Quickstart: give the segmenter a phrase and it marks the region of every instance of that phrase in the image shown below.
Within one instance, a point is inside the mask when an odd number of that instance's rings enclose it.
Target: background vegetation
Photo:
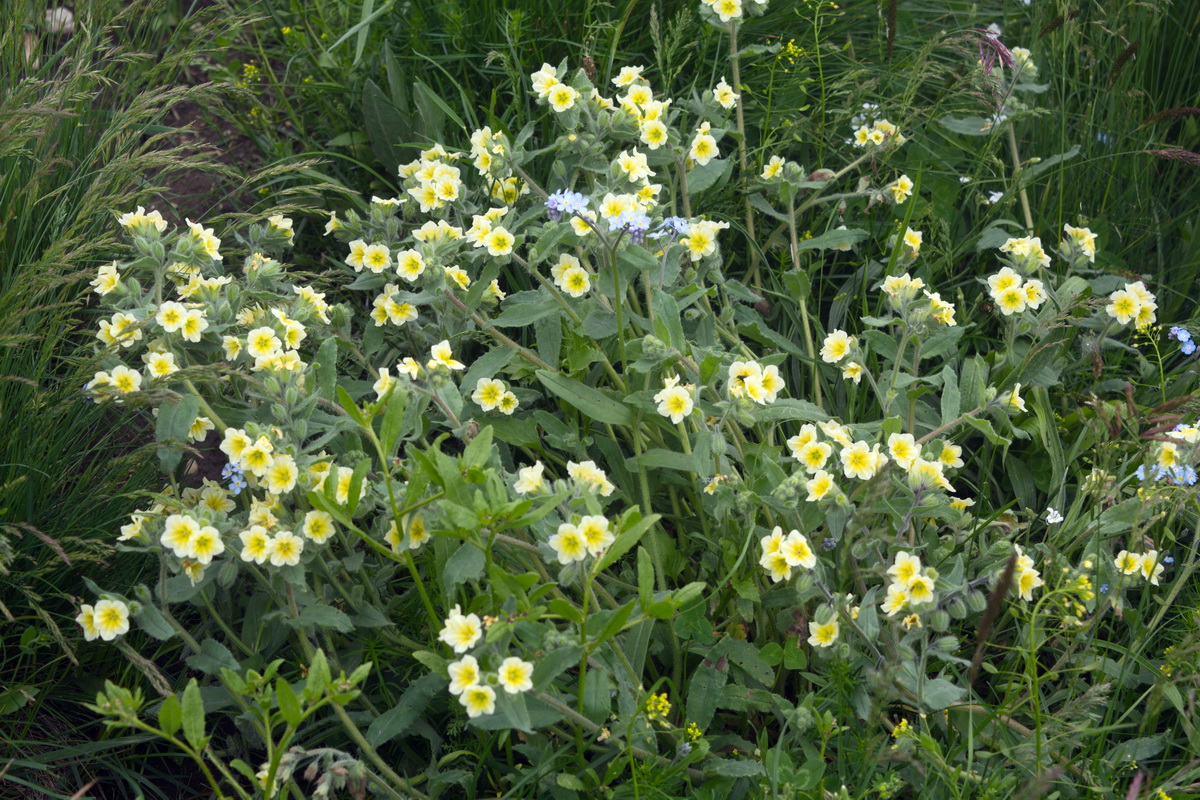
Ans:
[[[624,64],[644,63],[656,89],[675,97],[697,95],[729,75],[723,35],[698,19],[694,2],[357,2],[261,0],[195,9],[191,3],[110,1],[77,8],[73,34],[49,32],[43,2],[13,3],[0,32],[0,197],[5,219],[0,225],[0,423],[0,615],[0,755],[7,785],[64,798],[94,778],[93,796],[183,796],[188,782],[171,759],[157,759],[136,737],[104,738],[78,701],[92,697],[96,675],[136,675],[116,650],[79,647],[72,619],[82,571],[137,569],[128,559],[111,560],[114,531],[138,502],[134,492],[159,488],[143,415],[85,404],[78,390],[95,369],[88,359],[95,322],[87,280],[114,255],[113,213],[152,203],[170,216],[182,177],[204,169],[219,179],[203,211],[234,191],[260,202],[247,216],[321,185],[320,206],[342,209],[364,194],[397,192],[396,168],[432,141],[459,141],[482,124],[515,132],[531,122],[546,136],[554,125],[530,94],[527,76],[544,62],[591,66],[601,84]],[[959,304],[960,319],[981,320],[966,344],[994,334],[974,282],[983,271],[977,245],[1000,216],[1010,233],[1025,227],[1024,201],[1045,232],[1087,223],[1104,241],[1096,274],[1147,276],[1159,299],[1159,320],[1191,324],[1197,294],[1200,124],[1192,75],[1200,73],[1200,11],[1187,2],[1081,2],[989,4],[903,0],[847,4],[840,14],[813,15],[809,3],[776,3],[739,33],[749,157],[757,165],[779,153],[811,170],[834,164],[864,103],[875,104],[913,140],[885,168],[918,176],[927,201],[913,206],[910,223],[935,243],[923,253],[930,280]],[[1005,43],[1032,49],[1045,89],[1015,121],[1011,143],[1003,125],[970,137],[938,121],[990,116],[995,108],[963,79],[978,59],[976,29],[1000,25]],[[743,187],[728,183],[705,195],[706,211],[735,225],[725,272],[751,282],[756,261],[772,327],[797,342],[801,323],[788,299],[786,232],[768,226],[751,241],[744,230]],[[199,107],[202,125],[235,133],[269,168],[249,187],[234,180],[240,166],[224,157],[232,139],[180,148],[170,110],[189,104]],[[1091,392],[1119,392],[1125,354],[1080,352],[1100,377],[1063,387],[1056,408],[1063,438],[1080,432]],[[1049,458],[1018,448],[990,490],[1037,509],[1052,494]],[[860,274],[851,258],[813,267],[813,300],[831,327],[862,312],[849,301]],[[1200,594],[1188,585],[1172,596],[1169,621],[1136,655],[1194,635]],[[316,275],[329,267],[322,218],[297,219],[296,263]],[[1195,383],[1186,377],[1169,392],[1141,388],[1117,435],[1134,436],[1154,424],[1156,407]],[[1020,168],[1072,152],[1019,194]],[[1099,734],[1084,749],[1098,765],[1111,743]],[[1187,753],[1167,751],[1158,763],[1163,771],[1184,767]],[[837,222],[824,210],[806,221],[814,236]],[[1114,704],[1146,702],[1133,685]],[[1156,713],[1139,723],[1148,737],[1159,723]],[[172,664],[171,651],[147,652],[159,664]],[[1121,709],[1097,724],[1101,733],[1119,721]]]

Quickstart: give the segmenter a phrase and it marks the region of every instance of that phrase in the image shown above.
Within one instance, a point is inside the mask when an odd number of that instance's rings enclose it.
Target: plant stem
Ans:
[[[744,181],[748,173],[746,134],[743,105],[741,96],[740,61],[737,44],[737,22],[731,21],[729,25],[730,45],[730,58],[734,90],[738,93],[735,105],[736,122],[739,135],[738,143],[740,175]],[[761,288],[762,283],[759,267],[759,261],[755,231],[753,209],[747,192],[743,196],[750,263],[751,281],[755,288]]]

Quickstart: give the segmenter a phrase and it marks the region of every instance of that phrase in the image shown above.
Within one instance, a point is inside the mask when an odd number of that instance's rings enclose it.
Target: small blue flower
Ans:
[[[827,537],[822,540],[822,547],[827,550],[831,550],[835,548],[837,543],[832,537]]]
[[[1146,480],[1146,476],[1145,465],[1140,465],[1135,471],[1135,475],[1139,480],[1144,481]]]
[[[1196,343],[1193,340],[1189,339],[1183,341],[1181,345],[1181,352],[1185,355],[1191,355],[1196,351],[1197,347]]]
[[[1174,563],[1175,559],[1169,555],[1167,555],[1162,558],[1162,563],[1166,565],[1170,565]]]
[[[1106,583],[1100,585],[1099,590],[1101,594],[1107,594],[1109,590],[1109,585]]]
[[[654,233],[647,234],[651,238],[658,239],[668,236],[674,238],[687,232],[690,224],[686,218],[674,217],[665,217]]]

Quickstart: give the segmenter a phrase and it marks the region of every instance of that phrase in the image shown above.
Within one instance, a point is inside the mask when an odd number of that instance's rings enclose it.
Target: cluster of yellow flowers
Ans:
[[[882,118],[874,121],[871,125],[861,124],[853,133],[853,145],[862,148],[890,148],[902,146],[908,140],[901,133],[898,127],[886,119]]]
[[[463,657],[447,665],[450,681],[448,689],[451,694],[457,696],[471,718],[493,714],[495,710],[496,693],[490,684],[493,680],[509,694],[515,695],[532,689],[533,664],[517,657],[505,657],[491,680],[485,675],[477,658],[472,655],[463,655],[476,646],[483,637],[483,622],[476,613],[463,614],[460,605],[454,605],[439,634],[439,640],[451,647],[454,652]]]
[[[1008,316],[1030,309],[1036,310],[1046,301],[1047,295],[1042,281],[1038,279],[1025,280],[1019,273],[1006,266],[987,278],[989,294],[1003,315]]]
[[[931,607],[938,599],[936,587],[937,571],[931,567],[923,568],[920,557],[904,551],[897,551],[894,562],[886,572],[892,578],[880,609],[889,617],[894,617],[902,611],[909,611],[910,615],[904,619],[905,627],[921,626],[919,611]]]
[[[765,367],[754,361],[735,361],[728,367],[728,392],[731,398],[744,398],[760,405],[766,405],[775,402],[780,391],[784,390],[785,384],[777,366],[769,365]]]
[[[1151,549],[1139,555],[1126,550],[1121,550],[1114,559],[1114,565],[1121,574],[1126,576],[1139,573],[1152,585],[1159,585],[1159,578],[1166,568],[1160,559],[1158,551]]]
[[[565,565],[581,561],[588,557],[599,558],[616,539],[611,531],[609,521],[604,515],[585,515],[580,518],[577,523],[565,522],[559,525],[556,533],[549,538],[548,543],[560,564]]]
[[[940,293],[927,291],[923,279],[913,277],[907,272],[898,276],[890,276],[884,280],[880,287],[888,297],[889,304],[903,316],[909,326],[919,325],[926,318],[951,328],[957,324],[955,318],[956,308],[954,304],[942,299]],[[910,246],[915,243],[918,253],[921,241],[920,233],[909,228],[905,236],[905,243]],[[908,241],[912,234],[917,234],[912,243]]]
[[[1123,289],[1116,290],[1109,295],[1109,302],[1105,309],[1108,315],[1120,325],[1125,325],[1133,322],[1137,328],[1146,328],[1157,320],[1156,313],[1157,305],[1155,296],[1147,289],[1141,280],[1125,284]]]
[[[790,580],[793,568],[801,567],[811,572],[816,567],[817,558],[806,536],[797,530],[792,530],[785,536],[780,526],[775,526],[770,535],[759,540],[762,551],[759,563],[767,572],[773,582]]]

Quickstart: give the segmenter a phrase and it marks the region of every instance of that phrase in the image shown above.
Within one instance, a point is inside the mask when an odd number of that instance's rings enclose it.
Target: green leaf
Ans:
[[[728,679],[729,672],[727,668],[718,669],[716,660],[706,659],[697,667],[690,680],[687,696],[686,715],[688,722],[693,722],[703,731],[709,726],[715,713],[722,690]]]
[[[443,579],[447,593],[452,593],[457,585],[478,580],[483,576],[486,565],[486,555],[479,547],[465,541],[447,560],[443,569]]]
[[[560,598],[556,598],[549,601],[548,607],[551,612],[571,622],[582,623],[583,617],[582,612],[571,603]]]
[[[766,406],[757,407],[752,410],[752,414],[757,422],[773,422],[790,421],[819,422],[829,420],[829,415],[819,407],[812,403],[804,400],[785,398]]]
[[[325,340],[320,347],[315,361],[316,383],[316,390],[319,396],[332,402],[334,398],[334,390],[336,378],[337,340],[334,336]]]
[[[961,395],[958,382],[958,378],[953,367],[947,363],[942,372],[941,420],[943,425],[947,425],[961,414]]]
[[[638,521],[620,533],[614,542],[604,554],[601,559],[597,568],[599,570],[605,569],[616,561],[637,544],[640,539],[660,518],[660,514],[653,514]]]
[[[654,569],[650,554],[644,547],[639,547],[637,554],[637,569],[639,601],[643,607],[649,606],[652,598],[654,583]]]
[[[957,703],[966,695],[966,690],[943,678],[938,678],[924,681],[920,687],[920,695],[924,704],[932,710],[938,711]]]
[[[365,420],[360,409],[351,397],[345,388],[340,385],[336,387],[336,392],[338,403],[346,412],[349,417],[361,426],[365,426]]]
[[[689,195],[694,195],[714,186],[732,170],[732,159],[713,159],[704,165],[697,165],[687,172],[686,178],[687,184],[687,191]]]
[[[540,659],[536,661],[534,669],[533,680],[535,691],[544,691],[556,677],[571,667],[579,665],[582,649],[579,645],[570,645],[549,651]]]
[[[567,221],[547,223],[542,233],[529,251],[528,263],[530,267],[535,267],[551,256],[554,251],[564,238],[573,233],[573,228]]]
[[[178,696],[171,695],[163,700],[158,712],[159,727],[168,735],[173,736],[180,728],[182,724],[182,708]]]
[[[219,674],[222,669],[239,670],[239,665],[236,659],[225,645],[213,639],[209,638],[201,642],[199,653],[194,654],[186,659],[186,663],[192,668],[209,675]]]
[[[313,626],[332,629],[342,633],[347,633],[355,629],[348,615],[332,606],[321,604],[309,605],[302,610],[298,617],[288,619],[287,623],[294,628],[308,627]]]
[[[735,759],[713,758],[705,763],[705,773],[725,777],[750,777],[763,774],[764,770],[763,765],[759,762],[748,759]]]
[[[397,143],[411,139],[411,128],[404,114],[372,79],[367,79],[363,87],[361,107],[363,125],[366,131],[373,153],[391,172],[395,171],[401,161]],[[337,341],[332,338],[326,341]]]
[[[205,731],[205,715],[202,697],[196,680],[192,677],[187,684],[183,693],[181,706],[182,718],[182,726],[186,740],[192,748],[198,750],[202,748],[206,742]]]
[[[656,331],[660,339],[669,343],[671,347],[680,353],[686,353],[688,349],[688,343],[683,330],[680,310],[675,298],[660,289],[655,288],[653,297]]]
[[[603,423],[628,426],[633,423],[632,413],[628,407],[598,390],[585,385],[579,381],[564,375],[543,370],[537,370],[536,375],[540,382],[552,393],[591,419]]]
[[[824,250],[843,248],[857,243],[865,239],[868,235],[867,231],[858,229],[839,230],[835,229],[818,236],[798,242],[797,250],[801,251],[813,249]]]
[[[141,610],[137,617],[138,625],[151,636],[159,640],[168,640],[176,635],[176,631],[170,625],[156,606],[148,602],[142,604]]]
[[[293,728],[299,727],[302,718],[302,714],[299,701],[295,693],[287,681],[281,677],[276,680],[276,696],[281,714],[287,724]]]
[[[687,473],[698,473],[698,468],[694,455],[686,454],[670,450],[656,448],[647,451],[635,458],[627,459],[626,464],[631,472],[636,470],[638,465],[648,469],[669,469]]]
[[[160,406],[156,427],[156,442],[161,443],[172,443],[177,446],[157,448],[157,454],[164,472],[171,473],[179,464],[182,458],[182,450],[178,447],[186,442],[189,430],[198,415],[199,401],[195,395],[187,394],[175,400],[164,401]]]
[[[595,644],[600,644],[616,636],[621,630],[632,614],[636,601],[632,600],[614,611],[598,635],[593,640]]]
[[[309,703],[316,701],[322,697],[331,680],[331,671],[326,657],[322,649],[318,649],[311,660],[306,678],[304,694]]]
[[[540,297],[530,299],[530,301],[511,303],[512,297],[505,301],[505,308],[500,314],[491,320],[492,325],[499,327],[524,327],[544,318],[562,313],[560,307],[551,297],[539,292]]]
[[[394,386],[390,394],[381,425],[380,440],[385,453],[392,453],[398,440],[401,436],[405,410],[407,405],[407,393],[398,386]]]
[[[443,691],[447,682],[441,675],[426,673],[412,683],[402,694],[394,707],[375,718],[366,732],[367,741],[373,746],[378,747],[405,733],[417,721],[432,699]]]
[[[963,419],[964,423],[982,433],[988,441],[994,444],[1004,446],[1010,444],[1010,440],[1000,434],[995,430],[990,421],[973,416],[968,416]]]
[[[490,425],[480,430],[467,446],[462,456],[462,462],[464,469],[469,470],[485,468],[492,454],[493,430]]]
[[[945,116],[938,121],[951,132],[972,136],[986,136],[991,134],[995,127],[992,120],[976,116],[961,117]]]

